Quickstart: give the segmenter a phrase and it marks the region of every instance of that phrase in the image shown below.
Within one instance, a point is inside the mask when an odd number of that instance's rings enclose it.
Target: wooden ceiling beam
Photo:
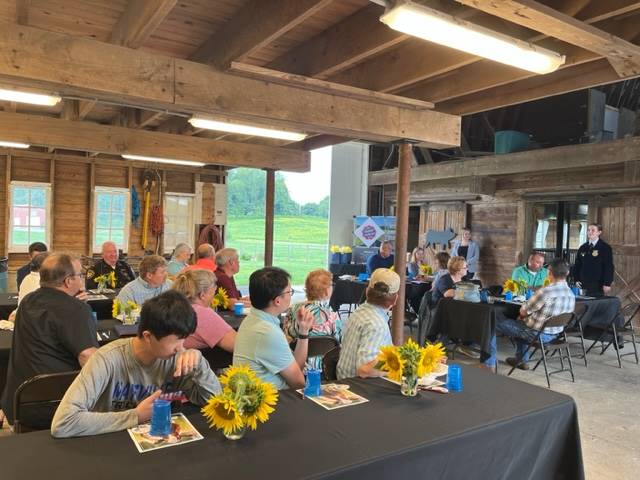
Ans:
[[[379,21],[379,17],[383,13],[383,9],[377,5],[372,4],[367,6],[266,65],[270,69],[324,79],[369,57],[404,41],[408,36],[390,29]]]
[[[481,91],[473,94],[467,95],[437,104],[437,108],[443,111],[460,115],[466,115],[530,101],[579,90],[616,82],[620,80],[617,73],[606,59],[600,59],[570,68],[562,69],[547,75],[533,77],[517,82]]]
[[[29,12],[31,0],[16,0],[16,20],[18,24],[23,25],[29,25]]]
[[[574,16],[579,20],[592,24],[600,21],[630,13],[640,9],[640,1],[636,0],[618,0],[596,1],[592,0],[585,8],[583,8]]]
[[[546,35],[591,51],[609,59],[621,78],[625,78],[640,73],[640,47],[603,31],[584,22],[562,13],[534,0],[457,0],[458,2],[504,19],[522,26],[536,30]]]
[[[0,112],[0,128],[4,140],[27,143],[31,145],[118,155],[129,154],[187,160],[227,166],[238,166],[296,171],[309,171],[309,152],[267,146],[236,143],[133,129],[122,127],[101,125],[90,122],[74,121],[24,114]]]
[[[325,147],[339,144],[351,141],[354,139],[331,135],[318,135],[307,138],[303,141],[291,143],[285,147],[288,148],[309,151]]]
[[[640,147],[640,137],[631,137],[625,139],[609,142],[580,145],[572,145],[500,155],[473,158],[462,160],[454,160],[418,166],[412,169],[412,182],[439,180],[472,176],[479,177],[515,174],[522,174],[528,172],[541,172],[577,168],[583,168],[622,163],[637,160]],[[392,185],[397,183],[397,169],[369,172],[369,185]]]
[[[172,10],[176,4],[178,0],[129,0],[127,7],[115,26],[111,34],[109,41],[114,44],[125,46],[131,48],[138,48],[142,46],[164,20]]]
[[[78,120],[83,120],[91,111],[95,106],[97,102],[96,100],[79,100],[78,111]]]
[[[0,30],[0,51],[9,51],[13,54],[0,56],[0,79],[25,86],[35,86],[69,96],[76,96],[188,114],[219,115],[263,125],[377,141],[411,139],[436,148],[459,145],[461,118],[428,110],[419,110],[372,103],[365,100],[345,97],[240,76],[218,71],[206,65],[95,41],[27,27],[9,25]]]
[[[204,42],[190,58],[191,60],[212,65],[224,70],[228,69],[233,61],[242,61],[321,10],[334,0],[252,0],[247,3],[228,21],[216,32]]]

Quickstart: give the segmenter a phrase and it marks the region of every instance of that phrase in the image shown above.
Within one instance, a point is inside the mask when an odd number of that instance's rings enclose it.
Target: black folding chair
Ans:
[[[427,291],[422,298],[418,312],[418,343],[422,346],[426,343],[427,337],[431,329],[431,325],[435,309],[435,304],[433,306],[432,291]]]
[[[588,310],[588,305],[585,303],[576,303],[574,311],[575,317],[574,322],[565,329],[565,333],[567,340],[571,338],[577,338],[580,340],[580,344],[582,351],[582,356],[577,358],[582,358],[586,367],[588,366],[584,338],[584,333],[582,325],[582,320]],[[577,345],[577,341],[576,343],[571,343],[571,345]]]
[[[538,331],[534,339],[528,344],[525,354],[533,349],[531,356],[532,358],[539,349],[541,353],[541,357],[532,370],[536,370],[540,363],[542,362],[544,366],[546,379],[549,388],[551,388],[550,381],[550,375],[559,373],[569,371],[571,375],[572,382],[575,382],[575,378],[572,364],[569,344],[564,330],[553,341],[544,343],[540,341],[540,337],[545,328],[556,327],[566,327],[574,321],[575,313],[565,313],[552,317],[545,323],[542,329]],[[553,356],[556,352],[560,355],[556,357],[560,362],[560,369],[549,372],[548,368],[547,359]],[[513,372],[517,365],[514,365],[508,373],[509,376]],[[568,368],[565,368],[565,359],[568,363]]]
[[[631,303],[623,307],[619,313],[611,318],[608,325],[604,328],[600,334],[587,349],[586,353],[589,353],[595,345],[599,342],[601,347],[600,355],[603,355],[613,343],[616,354],[619,368],[622,368],[622,356],[635,355],[636,363],[638,363],[638,359],[637,346],[635,340],[635,333],[632,324],[633,319],[640,309],[640,304]],[[627,336],[631,337],[632,341],[633,351],[623,354],[620,353],[621,346],[618,338],[623,338]],[[627,316],[628,320],[623,322],[622,328],[615,325],[620,314],[623,319]]]
[[[322,364],[323,368],[322,375],[323,380],[328,381],[332,381],[337,380],[337,364],[339,359],[340,351],[340,346],[337,346],[325,353],[322,359]]]
[[[333,336],[325,335],[320,336],[310,336],[308,342],[308,357],[324,356],[328,352],[339,345],[339,343]]]
[[[23,433],[31,431],[49,429],[56,409],[69,386],[78,375],[79,371],[37,375],[25,381],[19,386],[14,395],[14,422],[13,427],[15,433]]]

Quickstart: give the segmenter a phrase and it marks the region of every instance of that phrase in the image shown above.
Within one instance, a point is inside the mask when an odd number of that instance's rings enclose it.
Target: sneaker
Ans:
[[[519,361],[516,357],[510,357],[506,358],[506,363],[507,363],[511,366],[515,367],[522,370],[529,370],[529,367],[527,363]]]
[[[470,358],[475,359],[479,359],[480,357],[480,353],[475,350],[469,347],[462,345],[457,345],[455,351]]]

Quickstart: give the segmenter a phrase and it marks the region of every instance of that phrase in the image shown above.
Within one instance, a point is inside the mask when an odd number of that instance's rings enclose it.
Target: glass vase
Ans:
[[[418,389],[418,377],[414,375],[407,376],[403,376],[401,384],[401,391],[402,395],[409,396],[416,396]]]
[[[100,294],[104,292],[106,288],[106,282],[99,282],[97,286],[97,293]]]
[[[235,429],[231,432],[229,433],[224,433],[225,437],[230,440],[239,440],[243,438],[245,434],[246,430],[246,426],[243,422],[242,426]]]

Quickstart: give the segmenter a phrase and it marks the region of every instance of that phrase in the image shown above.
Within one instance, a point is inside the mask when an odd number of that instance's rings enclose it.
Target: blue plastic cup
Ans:
[[[572,293],[573,291],[574,296],[576,296],[580,295],[580,288],[576,286],[572,286],[574,287],[571,287]]]
[[[513,299],[513,295],[511,291],[506,291],[504,294],[504,296],[505,300],[510,301]]]
[[[150,434],[153,436],[168,436],[171,432],[171,402],[166,400],[156,399],[153,403],[153,407],[151,421],[151,429]]]
[[[321,370],[317,369],[308,369],[307,372],[306,383],[304,391],[305,396],[317,396],[321,395]]]
[[[448,368],[447,385],[447,389],[452,392],[460,392],[463,390],[462,373],[460,365],[454,364],[449,364]]]
[[[527,289],[525,295],[526,300],[528,300],[533,296],[533,292],[532,289]]]
[[[480,299],[482,303],[487,303],[488,301],[488,292],[485,290],[481,290],[480,293]]]
[[[243,303],[239,302],[238,302],[234,304],[234,314],[238,316],[242,315],[244,311],[244,307]]]

